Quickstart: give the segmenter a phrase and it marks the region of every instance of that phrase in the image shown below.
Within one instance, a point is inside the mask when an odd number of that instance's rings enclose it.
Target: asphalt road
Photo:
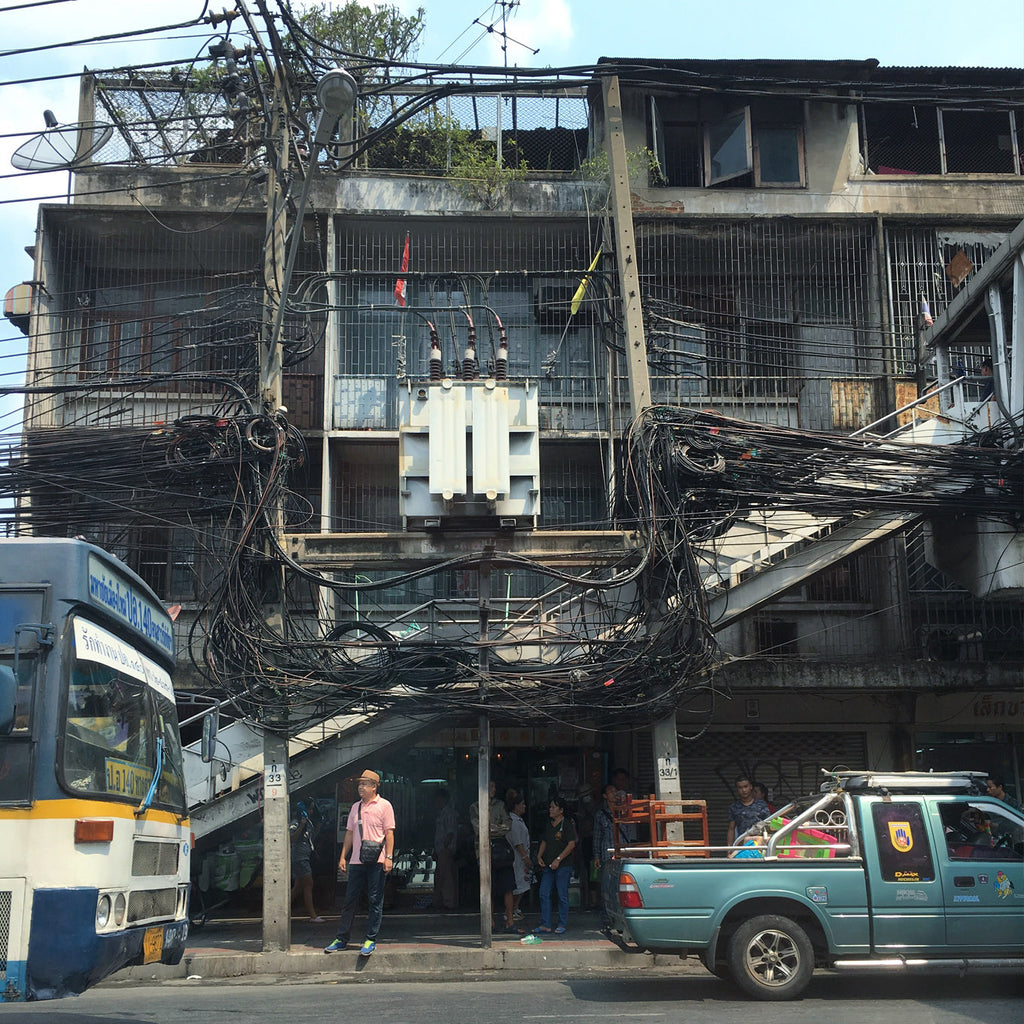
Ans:
[[[1024,976],[1004,974],[961,979],[951,976],[816,975],[803,1000],[786,1003],[752,1003],[741,998],[731,987],[712,977],[625,977],[590,973],[586,978],[558,980],[536,978],[390,983],[365,973],[357,983],[343,983],[311,977],[286,980],[267,976],[230,981],[182,981],[100,988],[73,999],[43,1003],[0,1005],[0,1024],[165,1024],[282,1024],[335,1021],[378,1021],[384,1024],[592,1024],[619,1021],[623,1024],[844,1024],[1008,1024],[1021,1019]]]

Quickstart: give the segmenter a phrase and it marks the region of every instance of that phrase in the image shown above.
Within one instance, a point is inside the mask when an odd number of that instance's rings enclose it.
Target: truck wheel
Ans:
[[[806,932],[795,922],[784,916],[764,915],[750,919],[739,926],[729,943],[728,960],[732,979],[739,988],[752,997],[763,1000],[784,1000],[797,998],[809,983],[814,967],[814,952]]]

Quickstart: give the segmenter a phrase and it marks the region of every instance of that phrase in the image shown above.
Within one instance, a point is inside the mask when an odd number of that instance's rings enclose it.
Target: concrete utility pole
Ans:
[[[622,298],[631,415],[634,420],[651,405],[651,392],[631,201],[631,195],[619,83],[617,76],[606,76],[602,81],[605,125],[611,183],[611,203],[620,293]],[[676,717],[674,712],[652,726],[656,795],[660,800],[680,800],[681,794]],[[668,839],[682,839],[682,825],[670,825]]]
[[[287,205],[281,179],[287,168],[289,139],[281,77],[279,70],[275,75],[268,153],[268,193],[264,274],[264,303],[260,350],[259,392],[264,412],[273,416],[282,405],[282,367],[281,348],[275,330],[280,304],[286,300],[283,289]],[[290,868],[288,773],[288,744],[285,718],[283,735],[266,728],[264,734],[264,769],[266,778],[263,839],[264,852],[263,917],[263,951],[287,950],[290,945]],[[281,567],[277,601],[265,609],[268,625],[283,637],[285,628],[283,567]],[[279,508],[270,514],[277,517],[273,528],[283,535],[283,511]],[[270,772],[281,775],[281,783],[271,798]]]

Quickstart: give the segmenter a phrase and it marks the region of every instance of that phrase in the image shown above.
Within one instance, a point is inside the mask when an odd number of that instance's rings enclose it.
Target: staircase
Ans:
[[[218,731],[215,757],[210,764],[202,762],[199,741],[184,748],[184,765],[192,828],[197,839],[211,836],[259,809],[262,801],[263,730],[238,720]],[[376,714],[357,714],[334,717],[300,733],[289,740],[289,791],[295,791],[340,770],[362,768],[367,757],[400,741],[412,742],[421,734],[437,728],[437,719],[433,717],[412,717],[381,712]]]

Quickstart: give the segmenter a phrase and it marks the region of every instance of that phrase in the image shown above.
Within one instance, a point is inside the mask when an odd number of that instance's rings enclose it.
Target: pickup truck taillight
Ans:
[[[627,909],[638,909],[643,907],[643,903],[641,897],[639,889],[633,877],[627,873],[622,873],[619,877],[619,886],[618,884],[620,906]]]

